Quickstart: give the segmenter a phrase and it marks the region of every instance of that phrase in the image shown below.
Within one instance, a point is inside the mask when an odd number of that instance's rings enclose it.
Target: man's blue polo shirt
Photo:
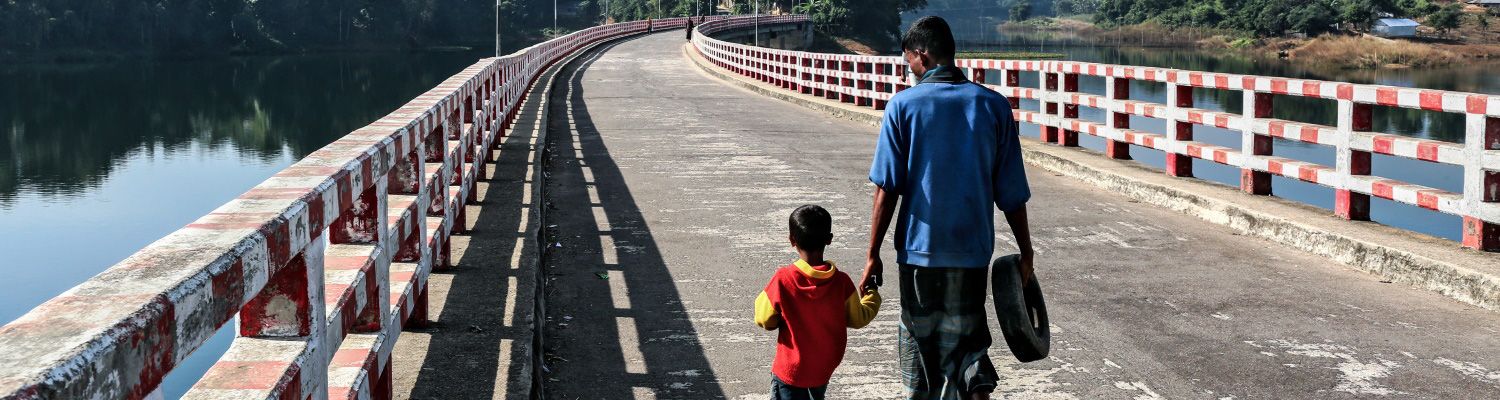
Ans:
[[[995,236],[993,207],[1008,211],[1022,208],[1030,196],[1018,139],[1018,128],[1007,99],[1000,94],[964,78],[962,70],[951,66],[940,66],[927,74],[920,84],[893,95],[884,112],[880,136],[869,178],[875,185],[901,197],[895,236],[898,263],[930,267],[987,267],[993,254]]]

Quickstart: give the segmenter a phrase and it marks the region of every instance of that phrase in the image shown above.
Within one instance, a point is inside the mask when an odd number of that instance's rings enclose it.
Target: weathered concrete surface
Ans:
[[[751,324],[751,302],[775,268],[796,258],[785,242],[785,215],[798,204],[819,203],[834,213],[836,237],[829,256],[850,272],[860,269],[872,188],[865,179],[875,139],[873,128],[749,93],[704,76],[682,56],[680,31],[624,41],[571,77],[554,114],[549,173],[549,249],[548,393],[550,398],[761,398],[767,390],[774,335]],[[1143,203],[1033,167],[1031,213],[1039,251],[1038,274],[1048,291],[1055,342],[1051,359],[1016,365],[1000,344],[992,354],[1003,372],[1001,392],[1017,398],[1500,398],[1499,315],[1412,286],[1392,284],[1327,259],[1233,231],[1186,214]],[[886,287],[887,305],[871,327],[851,332],[850,350],[830,389],[834,398],[895,398],[901,395],[895,365],[896,290]],[[1003,231],[999,251],[1013,248]]]

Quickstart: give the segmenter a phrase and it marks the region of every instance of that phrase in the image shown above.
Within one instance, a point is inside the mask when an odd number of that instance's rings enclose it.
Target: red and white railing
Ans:
[[[1064,61],[960,60],[956,62],[978,83],[989,73],[999,73],[1000,85],[986,85],[1004,95],[1018,108],[1020,98],[1040,101],[1041,111],[1014,110],[1016,120],[1040,125],[1042,141],[1076,147],[1079,131],[1106,139],[1106,155],[1127,160],[1132,144],[1166,152],[1166,173],[1176,176],[1192,176],[1191,159],[1198,158],[1242,169],[1241,189],[1254,194],[1270,194],[1272,174],[1336,189],[1335,213],[1346,219],[1368,220],[1372,196],[1463,217],[1462,246],[1487,250],[1500,250],[1500,96],[1409,88]],[[910,86],[903,61],[898,57],[839,55],[770,49],[727,42],[695,34],[694,45],[705,58],[725,69],[805,94],[881,109],[896,92]],[[1468,118],[1464,144],[1371,132],[1374,105],[1463,114]],[[1463,167],[1463,193],[1455,193],[1371,175],[1371,154],[1383,154]],[[1338,126],[1325,126],[1273,118],[1270,110],[1276,95],[1316,98],[1338,101]],[[1334,147],[1338,165],[1331,167],[1272,155],[1272,137]],[[1239,114],[1193,108],[1193,89],[1239,90],[1244,96],[1244,110]],[[1213,126],[1242,132],[1242,145],[1236,149],[1193,141],[1194,125]],[[1156,82],[1166,85],[1167,104],[1130,100],[1130,81]],[[1129,115],[1166,120],[1168,132],[1164,135],[1130,129]],[[1078,76],[1105,77],[1106,93],[1085,93],[1078,90]],[[1101,109],[1109,114],[1108,124],[1078,119],[1079,106]],[[710,33],[744,26],[744,21],[705,23],[698,31]],[[1039,73],[1041,87],[1021,87],[1021,72]]]
[[[318,399],[391,397],[391,350],[403,326],[427,322],[427,273],[449,266],[449,235],[465,231],[464,204],[476,198],[476,182],[483,174],[491,151],[514,118],[533,82],[551,63],[612,38],[685,25],[685,18],[612,24],[579,31],[502,57],[483,59],[384,117],[311,154],[223,206],[0,328],[0,399],[138,399],[158,394],[161,380],[229,320],[238,317],[238,333],[229,350],[185,396],[192,398]]]

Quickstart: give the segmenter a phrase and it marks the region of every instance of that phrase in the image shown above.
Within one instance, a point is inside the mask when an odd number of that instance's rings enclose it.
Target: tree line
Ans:
[[[91,52],[168,54],[197,54],[219,52],[268,52],[322,49],[389,49],[493,42],[495,0],[36,0],[4,0],[0,2],[0,56],[45,52]],[[507,31],[532,32],[551,26],[552,2],[543,0],[505,0],[501,7]]]
[[[1104,0],[1095,16],[1095,22],[1106,26],[1131,25],[1151,21],[1170,26],[1184,26],[1229,29],[1252,33],[1261,36],[1278,36],[1290,31],[1314,34],[1336,31],[1342,27],[1364,29],[1377,18],[1387,14],[1400,18],[1437,17],[1437,25],[1430,20],[1428,24],[1444,30],[1443,21],[1451,18],[1456,23],[1460,5],[1456,3],[1447,7],[1442,7],[1428,0]]]

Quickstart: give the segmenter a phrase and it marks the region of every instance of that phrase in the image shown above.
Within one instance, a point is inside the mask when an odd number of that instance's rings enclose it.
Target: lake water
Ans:
[[[7,322],[98,273],[154,241],[204,215],[320,147],[383,116],[481,58],[493,55],[492,50],[445,53],[244,57],[203,60],[140,60],[101,64],[0,65],[0,161],[0,238],[1,270],[7,278],[0,281],[0,322]],[[184,393],[227,348],[233,333],[231,323],[168,377],[164,387],[170,399]]]
[[[1062,53],[1064,60],[1172,68],[1200,71],[1351,82],[1493,94],[1500,94],[1500,63],[1469,63],[1462,67],[1433,70],[1396,69],[1353,71],[1316,71],[1298,67],[1287,62],[1176,49],[1125,48],[1093,45],[1081,40],[1051,35],[1011,35],[999,40],[962,42],[959,51],[1020,51]],[[1373,131],[1459,143],[1464,143],[1465,116],[1456,114],[1375,106]],[[1370,217],[1376,222],[1456,241],[1461,237],[1460,217],[1373,197]],[[1462,193],[1462,167],[1373,154],[1371,174],[1457,193]],[[1337,105],[1335,101],[1276,95],[1273,118],[1335,126]],[[1278,176],[1273,178],[1274,195],[1331,210],[1334,202],[1334,189]],[[1335,163],[1334,148],[1274,138],[1274,155],[1333,167]],[[1194,106],[1202,109],[1240,113],[1242,100],[1240,91],[1194,89]],[[1195,158],[1192,168],[1196,177],[1238,187],[1239,169]],[[1212,127],[1194,126],[1194,140],[1237,149],[1241,147],[1239,132]],[[1160,103],[1166,103],[1165,84],[1132,81],[1130,99]],[[1161,169],[1165,158],[1161,151],[1132,146],[1131,154],[1138,161]],[[1164,135],[1166,124],[1160,119],[1131,116],[1131,128]],[[1080,77],[1080,91],[1102,95],[1106,91],[1103,77]],[[1080,118],[1106,123],[1105,111],[1080,106]],[[1080,133],[1080,145],[1102,152],[1104,139]],[[1037,73],[1022,73],[1022,86],[1037,87]],[[1023,123],[1023,134],[1038,137],[1038,128]],[[1037,101],[1023,100],[1022,109],[1038,110]],[[989,74],[990,83],[998,83],[999,74]]]

